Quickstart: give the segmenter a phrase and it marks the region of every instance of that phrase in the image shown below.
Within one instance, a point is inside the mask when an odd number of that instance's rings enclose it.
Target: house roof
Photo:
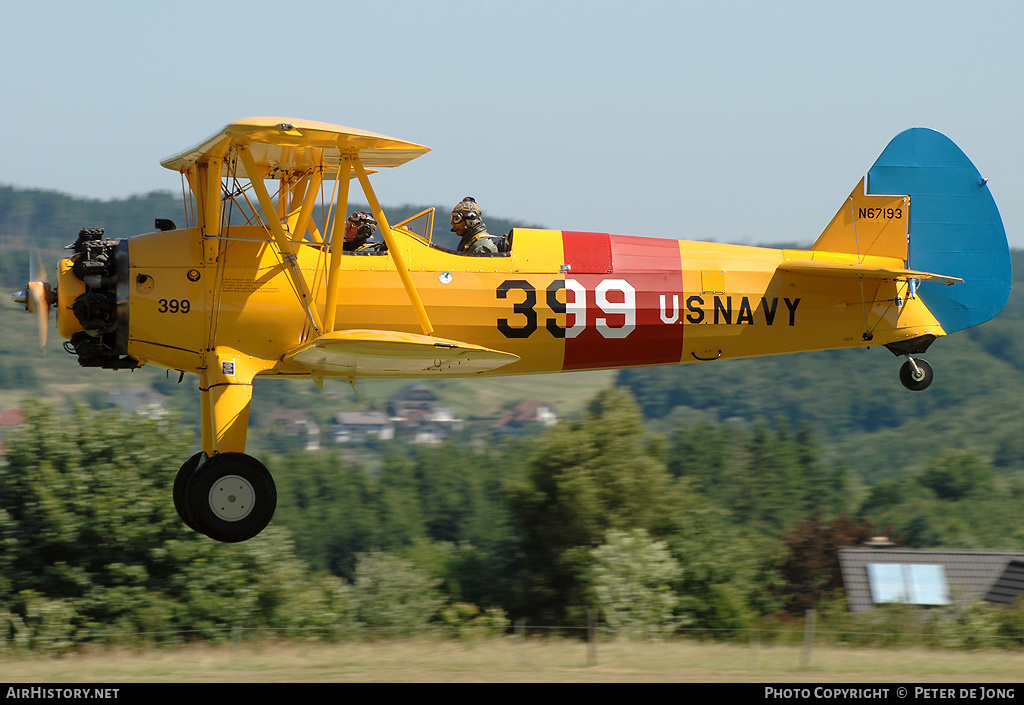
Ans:
[[[345,426],[386,426],[391,425],[390,420],[387,415],[380,412],[338,412],[333,415],[333,420],[335,424]]]
[[[111,404],[126,411],[133,411],[149,407],[162,407],[168,398],[150,387],[140,386],[130,386],[111,390],[108,394],[108,399]]]
[[[530,422],[538,421],[538,412],[545,407],[551,409],[551,405],[544,401],[532,400],[527,400],[519,403],[507,414],[497,421],[493,426],[498,428],[510,425],[519,425]]]
[[[839,557],[848,605],[851,611],[864,611],[874,607],[867,566],[872,564],[943,565],[952,603],[965,604],[981,600],[1010,604],[1024,593],[1024,551],[927,550],[921,549],[848,547],[839,549]],[[1000,598],[990,600],[989,595]],[[1001,587],[995,592],[997,584]]]
[[[277,407],[269,412],[266,417],[268,423],[279,423],[293,424],[306,423],[313,420],[312,414],[308,411],[304,409],[297,409],[281,407]]]
[[[391,396],[391,401],[432,401],[436,402],[438,398],[427,386],[420,384],[411,384],[404,387]]]
[[[8,427],[11,426],[19,426],[25,422],[25,415],[20,409],[9,409],[7,410],[0,411],[0,426]]]
[[[985,597],[985,601],[1009,606],[1015,603],[1024,593],[1024,560],[1015,559],[1010,561],[1003,573],[996,581]]]

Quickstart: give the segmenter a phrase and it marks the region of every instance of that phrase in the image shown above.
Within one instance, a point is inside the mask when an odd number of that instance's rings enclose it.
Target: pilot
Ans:
[[[491,235],[487,231],[481,215],[481,210],[473,197],[466,197],[453,209],[451,219],[451,231],[456,233],[461,239],[457,248],[458,252],[470,254],[481,253],[498,253],[498,248]]]
[[[361,254],[381,254],[387,251],[386,245],[372,240],[378,224],[369,212],[356,211],[352,213],[346,221],[344,237],[343,252]]]

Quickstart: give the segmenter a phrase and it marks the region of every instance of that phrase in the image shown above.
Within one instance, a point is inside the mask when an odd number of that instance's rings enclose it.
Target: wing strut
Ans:
[[[325,332],[329,333],[334,331],[336,320],[338,295],[340,284],[340,274],[344,243],[344,230],[347,218],[347,208],[350,177],[353,159],[351,155],[343,152],[340,156],[339,172],[336,180],[338,193],[336,201],[332,232],[330,239],[330,254],[324,320]]]
[[[322,335],[323,327],[317,311],[312,304],[309,292],[297,262],[297,257],[291,248],[291,242],[281,223],[274,205],[253,157],[248,147],[240,147],[238,153],[249,176],[251,184],[257,196],[264,214],[264,218],[270,229],[282,260],[304,307],[307,317],[318,335]]]
[[[289,220],[295,220],[294,226],[290,226],[289,230],[301,241],[308,229],[312,240],[317,243],[322,243],[322,238],[312,218],[315,200],[320,190],[322,183],[322,172],[318,169],[312,174],[306,176],[299,183],[303,185],[305,190],[301,205],[296,219],[290,214]]]
[[[357,155],[352,161],[354,169],[388,247],[388,251],[392,256],[424,334],[428,336],[433,335],[433,328],[408,269],[404,256],[397,245],[389,224],[370,184],[364,167]]]

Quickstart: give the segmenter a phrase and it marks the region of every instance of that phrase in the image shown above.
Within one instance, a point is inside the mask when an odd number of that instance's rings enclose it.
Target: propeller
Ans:
[[[40,349],[45,351],[48,327],[49,311],[52,304],[51,287],[47,279],[47,274],[37,250],[30,257],[30,281],[27,282],[25,290],[13,295],[15,302],[24,304],[29,312],[37,315],[39,331]]]

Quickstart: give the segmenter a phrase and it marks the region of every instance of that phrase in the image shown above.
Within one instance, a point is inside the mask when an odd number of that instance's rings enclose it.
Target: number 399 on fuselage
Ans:
[[[56,293],[43,281],[31,281],[21,298],[43,318],[55,304],[58,330],[83,365],[119,369],[151,364],[199,376],[204,448],[181,467],[175,486],[175,503],[186,524],[221,541],[241,541],[259,532],[273,515],[273,484],[261,463],[244,454],[252,381],[259,374],[312,379],[507,375],[701,362],[812,350],[881,345],[906,358],[899,377],[909,389],[924,389],[932,379],[931,368],[917,356],[943,335],[986,321],[1000,311],[1008,297],[1011,275],[1005,231],[986,182],[957,146],[938,132],[915,127],[893,139],[808,250],[773,249],[602,233],[514,228],[496,254],[461,254],[434,234],[432,209],[392,226],[369,181],[376,170],[398,166],[429,151],[420,145],[336,125],[280,118],[251,118],[230,124],[207,140],[162,162],[187,184],[188,221],[179,229],[163,221],[158,231],[124,240],[108,240],[101,231],[84,229],[59,267]],[[358,183],[387,247],[385,253],[363,256],[345,253],[341,246],[351,183]]]

